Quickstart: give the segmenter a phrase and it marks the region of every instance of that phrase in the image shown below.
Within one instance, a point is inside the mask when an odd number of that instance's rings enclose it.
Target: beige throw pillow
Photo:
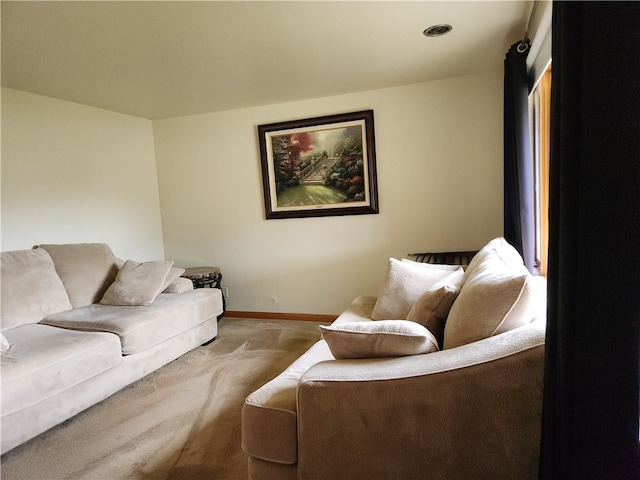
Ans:
[[[406,319],[407,315],[421,294],[428,290],[437,282],[450,274],[450,270],[444,270],[429,264],[422,264],[418,265],[414,262],[404,262],[390,257],[387,273],[371,315],[372,320]]]
[[[416,323],[403,320],[385,320],[374,322],[354,322],[328,326],[320,326],[323,338],[327,343],[335,359],[393,357],[422,354],[437,351],[438,347],[435,337],[424,327]]]
[[[130,260],[127,260],[118,273],[114,282],[109,287],[100,301],[101,304],[130,306],[141,305],[148,305],[152,303],[163,288],[166,278],[172,266],[173,262],[169,261],[152,261],[142,263]]]
[[[447,318],[444,335],[444,348],[449,349],[508,331],[531,322],[540,310],[540,303],[546,301],[544,283],[536,282],[530,274],[511,274],[498,272],[479,275],[466,281]]]
[[[167,294],[181,294],[194,289],[193,284],[191,280],[187,278],[179,277],[172,282],[169,286],[162,291],[162,293]]]
[[[420,324],[426,327],[434,336],[437,339],[439,346],[443,346],[445,323],[450,310],[460,291],[463,282],[464,274],[463,268],[458,267],[457,271],[450,274],[438,282],[420,296],[409,312],[406,319]]]
[[[10,347],[10,343],[9,342],[3,334],[0,334],[0,351],[5,352],[3,351],[7,351]]]
[[[508,271],[514,273],[518,272],[528,273],[522,258],[516,249],[511,245],[502,237],[498,237],[487,243],[473,258],[467,268],[465,274],[465,278],[468,279],[481,274],[487,271],[494,271],[499,270]]]
[[[175,267],[171,267],[165,279],[164,283],[162,287],[161,292],[166,293],[174,293],[172,292],[164,292],[185,272],[184,268]]]

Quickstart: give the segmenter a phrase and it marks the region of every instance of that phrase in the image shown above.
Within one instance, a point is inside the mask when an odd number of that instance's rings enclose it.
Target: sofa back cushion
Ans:
[[[444,349],[452,348],[470,343],[520,327],[537,319],[541,304],[545,297],[546,284],[543,277],[534,277],[528,274],[514,275],[503,274],[479,276],[465,283],[449,314],[444,330]]]
[[[546,303],[546,282],[544,278],[530,275],[517,251],[501,237],[488,243],[474,258],[465,273],[466,280],[450,311],[446,322],[444,334],[444,349],[452,348],[505,332],[528,323],[536,319]]]
[[[116,258],[108,245],[101,243],[86,243],[82,244],[40,245],[41,248],[47,251],[53,260],[55,268],[67,291],[71,305],[75,308],[89,305],[99,302],[108,287],[113,283],[121,265],[121,261]]]
[[[37,323],[49,314],[70,310],[72,306],[63,284],[55,269],[52,259],[47,252],[41,249],[26,250],[3,252],[0,257],[2,286],[1,291],[1,327],[3,331],[23,325]]]
[[[503,237],[499,237],[492,240],[483,247],[473,258],[465,271],[465,281],[481,274],[486,271],[501,271],[514,273],[527,272],[522,258],[515,248],[508,243]]]

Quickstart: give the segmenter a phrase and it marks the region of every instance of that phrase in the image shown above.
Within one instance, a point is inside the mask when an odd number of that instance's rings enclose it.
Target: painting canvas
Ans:
[[[258,126],[263,180],[266,219],[338,215],[373,214],[378,212],[373,110],[271,124]]]

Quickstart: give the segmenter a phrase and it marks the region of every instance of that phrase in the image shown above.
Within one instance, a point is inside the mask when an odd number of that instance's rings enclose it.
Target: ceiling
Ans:
[[[250,1],[42,1],[1,1],[1,72],[2,86],[146,118],[155,119],[279,103],[389,87],[501,69],[507,48],[522,37],[533,2],[523,1],[352,1]],[[444,22],[453,25],[453,31],[444,37],[428,38],[421,34],[426,27]]]

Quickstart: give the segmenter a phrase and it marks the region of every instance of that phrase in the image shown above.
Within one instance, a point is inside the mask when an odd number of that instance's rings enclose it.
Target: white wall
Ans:
[[[229,289],[228,310],[329,314],[338,314],[357,295],[376,295],[386,271],[387,257],[404,257],[408,252],[477,249],[493,237],[502,235],[502,71],[433,82],[291,103],[154,121],[153,126],[166,256],[184,266],[215,265],[222,269],[224,283]],[[367,109],[374,109],[380,214],[374,215],[274,220],[265,220],[256,125]]]
[[[107,242],[118,257],[145,260],[164,258],[161,223],[151,121],[14,90],[2,88],[2,251],[24,249],[40,243]]]

